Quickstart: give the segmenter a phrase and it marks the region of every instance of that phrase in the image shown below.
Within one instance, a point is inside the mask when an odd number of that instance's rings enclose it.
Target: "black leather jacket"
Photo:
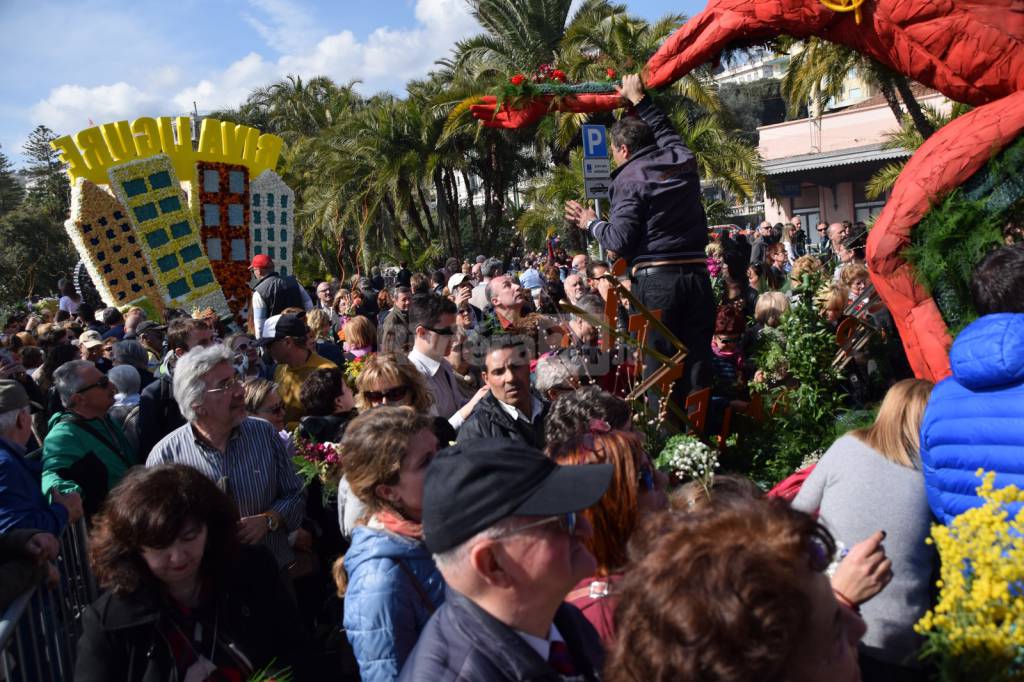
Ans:
[[[533,417],[532,422],[527,422],[523,419],[514,419],[504,410],[496,397],[489,392],[477,405],[458,431],[457,442],[462,443],[468,440],[483,438],[508,438],[521,441],[539,450],[544,449],[544,421],[547,414],[549,405],[542,401],[543,409]]]

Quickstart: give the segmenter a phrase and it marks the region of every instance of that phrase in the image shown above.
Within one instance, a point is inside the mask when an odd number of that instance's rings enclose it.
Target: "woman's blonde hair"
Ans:
[[[272,381],[261,378],[253,378],[246,381],[243,386],[246,411],[250,414],[254,414],[258,412],[261,406],[270,393],[278,389],[278,384]]]
[[[850,287],[857,279],[869,279],[869,274],[868,270],[863,264],[857,263],[851,263],[842,269],[840,276],[840,280],[845,286]]]
[[[784,293],[776,291],[769,291],[759,295],[756,301],[754,316],[756,322],[768,327],[777,327],[781,322],[782,315],[790,309],[790,304],[789,299]]]
[[[310,331],[310,335],[317,340],[330,339],[330,318],[328,313],[319,307],[317,307],[307,313],[307,325]]]
[[[836,312],[841,314],[845,311],[848,301],[849,291],[847,287],[841,284],[832,284],[825,290],[821,294],[819,298],[820,302],[819,312],[823,315],[830,311]]]
[[[850,433],[892,462],[908,468],[919,469],[920,428],[924,412],[934,384],[928,381],[913,378],[902,380],[890,387],[883,400],[874,423],[869,427],[852,431]]]
[[[411,395],[410,407],[424,414],[429,410],[434,400],[420,371],[405,356],[392,353],[379,353],[364,357],[363,366],[356,382],[357,395],[355,399],[357,408],[362,411],[372,408],[363,393],[375,385],[399,385],[409,387]]]
[[[343,329],[344,338],[350,348],[364,348],[373,346],[376,339],[376,327],[367,317],[360,315],[351,318],[344,324]]]

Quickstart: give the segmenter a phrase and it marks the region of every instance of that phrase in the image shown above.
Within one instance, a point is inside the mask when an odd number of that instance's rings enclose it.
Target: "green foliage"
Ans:
[[[26,203],[0,218],[0,242],[5,246],[0,251],[0,272],[18,274],[0,278],[0,303],[12,304],[21,302],[31,295],[56,291],[57,280],[65,273],[69,272],[78,258],[61,225],[53,222],[45,207],[36,206]]]
[[[1024,211],[1024,185],[1020,180],[1024,167],[1024,136],[994,158],[963,186],[951,193],[929,211],[912,233],[912,243],[902,253],[912,265],[917,278],[933,296],[951,332],[956,333],[976,317],[970,294],[971,273],[974,267],[987,252],[1003,243],[1003,228],[1011,217]]]
[[[739,446],[751,463],[753,477],[759,481],[774,483],[793,473],[807,457],[827,447],[834,437],[836,417],[841,412],[845,395],[837,372],[831,367],[837,350],[834,334],[813,303],[814,293],[822,283],[818,278],[806,278],[804,284],[795,290],[799,300],[783,316],[781,324],[775,331],[764,335],[757,353],[757,362],[765,377],[764,382],[750,387],[764,395],[767,417],[763,425],[745,434]]]
[[[757,127],[783,122],[786,118],[786,103],[781,94],[779,80],[769,78],[745,83],[727,83],[720,86],[719,95],[723,109],[727,111],[733,124],[737,127],[746,141],[753,145],[757,145],[759,137],[757,131]],[[806,115],[806,106],[796,113]]]
[[[7,156],[0,152],[0,216],[8,213],[19,205],[22,201],[24,197],[24,191],[20,183],[14,175]]]
[[[56,134],[45,126],[40,125],[33,130],[23,147],[24,153],[28,161],[25,171],[28,177],[28,183],[30,187],[26,201],[45,213],[54,222],[61,223],[67,218],[70,202],[70,186],[57,152],[51,147],[50,142],[57,138]]]

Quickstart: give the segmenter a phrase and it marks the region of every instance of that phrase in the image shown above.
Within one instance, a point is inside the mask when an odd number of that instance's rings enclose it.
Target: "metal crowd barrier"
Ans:
[[[73,677],[75,649],[82,630],[81,621],[82,612],[98,595],[95,580],[88,565],[87,532],[84,519],[80,519],[77,523],[70,525],[61,537],[61,548],[57,563],[60,579],[59,585],[52,589],[44,584],[39,584],[17,598],[0,617],[0,682],[71,682]]]

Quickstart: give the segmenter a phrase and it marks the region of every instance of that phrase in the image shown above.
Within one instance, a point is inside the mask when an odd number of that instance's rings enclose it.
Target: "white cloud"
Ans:
[[[290,0],[249,0],[249,4],[266,15],[266,22],[248,13],[243,13],[244,19],[256,30],[269,46],[280,53],[289,53],[303,50],[324,34],[317,26],[314,18],[304,7]]]
[[[269,15],[279,30],[269,32],[256,28],[273,47],[289,48],[275,60],[269,60],[257,52],[251,52],[220,71],[207,74],[188,85],[188,75],[173,66],[162,65],[154,68],[136,83],[121,82],[100,86],[60,85],[31,108],[32,119],[59,131],[79,130],[87,125],[90,118],[97,123],[149,115],[171,115],[190,112],[195,101],[201,111],[238,106],[254,88],[268,84],[292,74],[306,79],[324,74],[341,83],[354,79],[361,79],[366,94],[384,90],[400,92],[407,79],[425,76],[434,66],[435,61],[448,55],[456,40],[480,31],[480,27],[468,13],[464,0],[416,0],[415,13],[418,25],[408,29],[377,28],[362,42],[348,29],[317,38],[314,21],[303,10],[294,8],[289,0],[249,0],[252,5]]]

